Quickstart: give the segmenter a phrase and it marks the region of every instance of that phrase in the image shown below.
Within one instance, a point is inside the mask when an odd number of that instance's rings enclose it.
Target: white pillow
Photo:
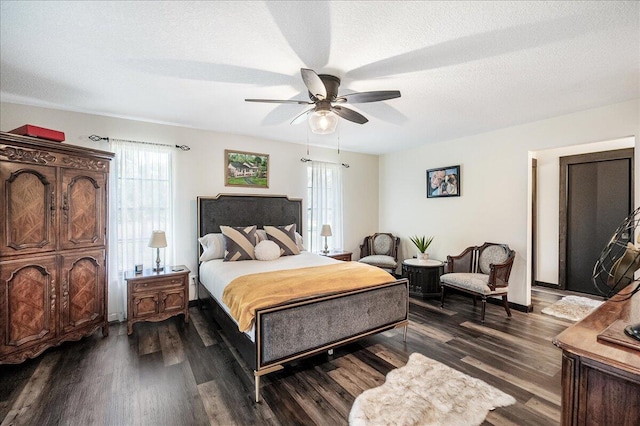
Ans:
[[[280,257],[281,251],[280,247],[274,242],[269,240],[265,240],[258,243],[255,247],[255,255],[257,260],[264,261],[269,261],[274,260]]]
[[[225,244],[224,237],[222,233],[210,233],[198,239],[203,249],[203,252],[200,257],[200,261],[202,262],[215,259],[220,259],[224,258],[225,250]]]

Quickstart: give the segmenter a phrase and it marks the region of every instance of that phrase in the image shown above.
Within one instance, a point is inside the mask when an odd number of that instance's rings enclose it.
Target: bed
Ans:
[[[200,262],[201,247],[198,243],[198,260],[199,268],[197,294],[199,306],[207,306],[212,310],[213,316],[254,374],[255,384],[255,402],[260,400],[260,377],[281,369],[286,363],[325,351],[331,352],[334,348],[367,336],[397,327],[404,327],[405,340],[408,325],[409,297],[408,280],[401,279],[359,289],[322,294],[289,301],[256,310],[252,331],[241,332],[236,321],[229,313],[229,309],[220,299],[221,290],[212,285],[215,280],[207,270],[219,268],[213,261]],[[302,230],[302,200],[279,196],[239,195],[219,195],[214,197],[197,197],[198,226],[197,233],[198,237],[220,232],[220,226],[230,226],[234,227],[256,225],[259,229],[266,225],[283,226],[295,223],[298,230]],[[283,258],[268,266],[273,269],[277,265],[282,264],[284,268],[296,268],[296,263],[307,265],[307,261],[320,265],[339,261],[302,251],[300,255]],[[252,263],[272,263],[250,260],[235,262],[223,262],[233,271],[226,277],[238,275],[237,269],[244,268],[251,273]]]

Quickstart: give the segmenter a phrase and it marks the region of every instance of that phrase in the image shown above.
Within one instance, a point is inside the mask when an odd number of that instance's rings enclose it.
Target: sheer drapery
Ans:
[[[109,226],[109,308],[110,320],[126,318],[126,283],[124,279],[124,272],[134,269],[135,264],[142,264],[145,269],[155,266],[156,250],[147,246],[153,230],[165,230],[168,247],[159,251],[164,265],[171,265],[173,260],[172,169],[172,156],[173,148],[165,146],[110,139],[110,146],[115,155],[110,175]]]
[[[327,238],[329,249],[343,248],[343,210],[342,165],[315,161],[308,165],[308,201],[306,239],[305,245],[308,250],[318,252],[324,249],[324,237],[319,236],[323,225],[327,224],[331,226],[332,236]]]

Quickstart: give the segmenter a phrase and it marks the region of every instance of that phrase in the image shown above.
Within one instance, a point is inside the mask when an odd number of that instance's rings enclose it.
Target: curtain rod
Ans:
[[[113,139],[127,142],[144,144],[160,146],[165,146],[174,147],[174,145],[146,142],[129,140],[121,139]],[[90,139],[95,142],[100,141],[105,141],[109,142],[111,140],[107,137],[102,137],[94,134],[88,137]],[[188,151],[192,148],[186,145],[175,145],[175,148],[178,148],[184,151]]]
[[[348,168],[351,166],[347,163],[340,163],[326,162],[324,163],[331,164],[339,164],[346,168]],[[304,157],[299,160],[304,163],[309,162],[313,162],[314,160],[308,158],[304,158]],[[318,162],[320,161],[315,161]]]

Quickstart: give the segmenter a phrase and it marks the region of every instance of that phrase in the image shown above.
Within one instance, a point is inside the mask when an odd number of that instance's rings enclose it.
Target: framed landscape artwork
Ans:
[[[426,176],[427,198],[454,197],[460,196],[460,165],[426,170]]]
[[[261,188],[268,188],[269,174],[269,155],[256,153],[229,150],[225,150],[225,186],[231,186]]]

